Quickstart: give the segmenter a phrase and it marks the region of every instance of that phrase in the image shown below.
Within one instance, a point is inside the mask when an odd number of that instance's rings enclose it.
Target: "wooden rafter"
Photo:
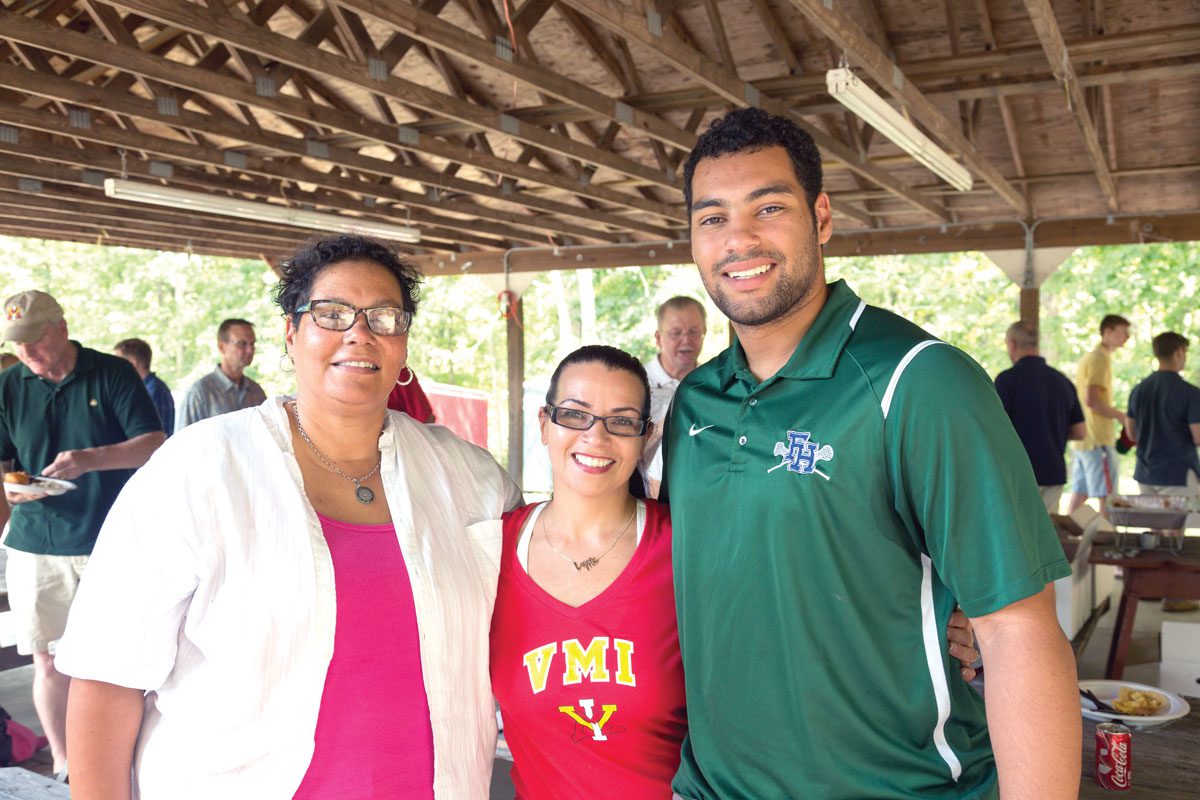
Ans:
[[[778,115],[791,114],[786,107],[760,94],[755,86],[746,83],[690,46],[666,37],[656,37],[647,30],[641,20],[621,6],[608,0],[559,0],[581,12],[585,10],[596,20],[618,33],[654,49],[657,53],[726,101],[743,107],[756,104]],[[819,147],[876,184],[943,220],[949,220],[948,212],[938,204],[918,194],[881,169],[861,162],[852,150],[832,137],[797,118],[797,124],[806,129]]]
[[[1075,75],[1074,67],[1048,0],[1023,0],[1054,74],[1063,86],[1069,109],[1082,137],[1084,146],[1110,211],[1117,211],[1120,207],[1117,186],[1111,174],[1094,125],[1089,114],[1082,89]]]
[[[1028,205],[1023,196],[983,155],[939,109],[905,77],[899,66],[838,6],[827,8],[822,0],[788,0],[802,11],[816,28],[850,56],[852,65],[862,70],[890,95],[938,140],[962,157],[964,163],[994,189],[1000,197],[1022,216],[1028,216]]]

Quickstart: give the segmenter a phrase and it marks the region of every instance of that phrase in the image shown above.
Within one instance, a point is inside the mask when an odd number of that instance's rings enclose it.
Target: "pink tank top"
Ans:
[[[423,681],[417,623],[411,585],[393,525],[357,525],[318,516],[332,556],[336,589],[336,627],[333,656],[327,672],[315,734],[315,751],[306,775],[294,797],[298,800],[364,800],[387,797],[432,798],[434,754],[429,709]]]

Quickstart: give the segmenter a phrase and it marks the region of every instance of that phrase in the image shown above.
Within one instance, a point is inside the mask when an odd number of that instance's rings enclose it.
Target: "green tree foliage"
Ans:
[[[25,288],[47,288],[64,304],[73,337],[105,351],[121,338],[140,335],[155,347],[155,370],[179,392],[215,364],[215,328],[225,316],[242,316],[256,323],[260,347],[251,373],[270,392],[291,391],[293,381],[279,370],[283,324],[270,296],[275,277],[263,263],[60,242],[0,237],[0,286],[6,295]],[[1132,321],[1133,340],[1114,357],[1116,404],[1123,407],[1132,386],[1153,368],[1149,342],[1154,334],[1171,329],[1200,342],[1200,243],[1080,248],[1042,286],[1042,350],[1050,362],[1072,377],[1078,357],[1096,345],[1098,321],[1105,313],[1121,313]],[[557,361],[581,344],[600,342],[622,347],[645,361],[654,355],[655,308],[666,298],[680,293],[701,299],[708,310],[709,327],[702,360],[716,355],[729,342],[725,321],[706,296],[694,265],[536,274],[522,298],[528,384],[544,385]],[[1009,365],[1002,341],[1005,328],[1017,318],[1018,289],[981,253],[830,259],[826,266],[830,279],[844,278],[867,302],[893,310],[971,354],[993,375]],[[506,327],[496,299],[504,284],[498,276],[460,275],[427,278],[410,341],[410,362],[423,379],[480,389],[490,394],[492,448],[499,454],[506,438]],[[1198,347],[1184,376],[1197,383]],[[594,328],[584,331],[584,320],[594,317]]]

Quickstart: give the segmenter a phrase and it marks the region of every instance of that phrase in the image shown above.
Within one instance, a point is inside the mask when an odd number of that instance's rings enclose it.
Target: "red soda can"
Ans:
[[[1128,790],[1131,786],[1132,769],[1131,752],[1131,732],[1128,727],[1117,723],[1103,723],[1096,726],[1095,777],[1102,788],[1113,790]]]

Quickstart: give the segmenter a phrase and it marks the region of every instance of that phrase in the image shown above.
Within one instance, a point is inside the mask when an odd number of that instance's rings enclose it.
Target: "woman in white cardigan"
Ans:
[[[496,733],[487,673],[488,631],[498,572],[501,514],[520,503],[519,490],[488,454],[439,427],[422,425],[384,407],[407,358],[407,330],[416,306],[417,273],[382,243],[346,235],[317,242],[286,263],[278,297],[286,317],[286,342],[296,368],[297,394],[193,425],[170,440],[127,485],[106,521],[58,650],[58,669],[73,677],[68,712],[68,751],[73,797],[130,799],[373,797],[486,798]]]

